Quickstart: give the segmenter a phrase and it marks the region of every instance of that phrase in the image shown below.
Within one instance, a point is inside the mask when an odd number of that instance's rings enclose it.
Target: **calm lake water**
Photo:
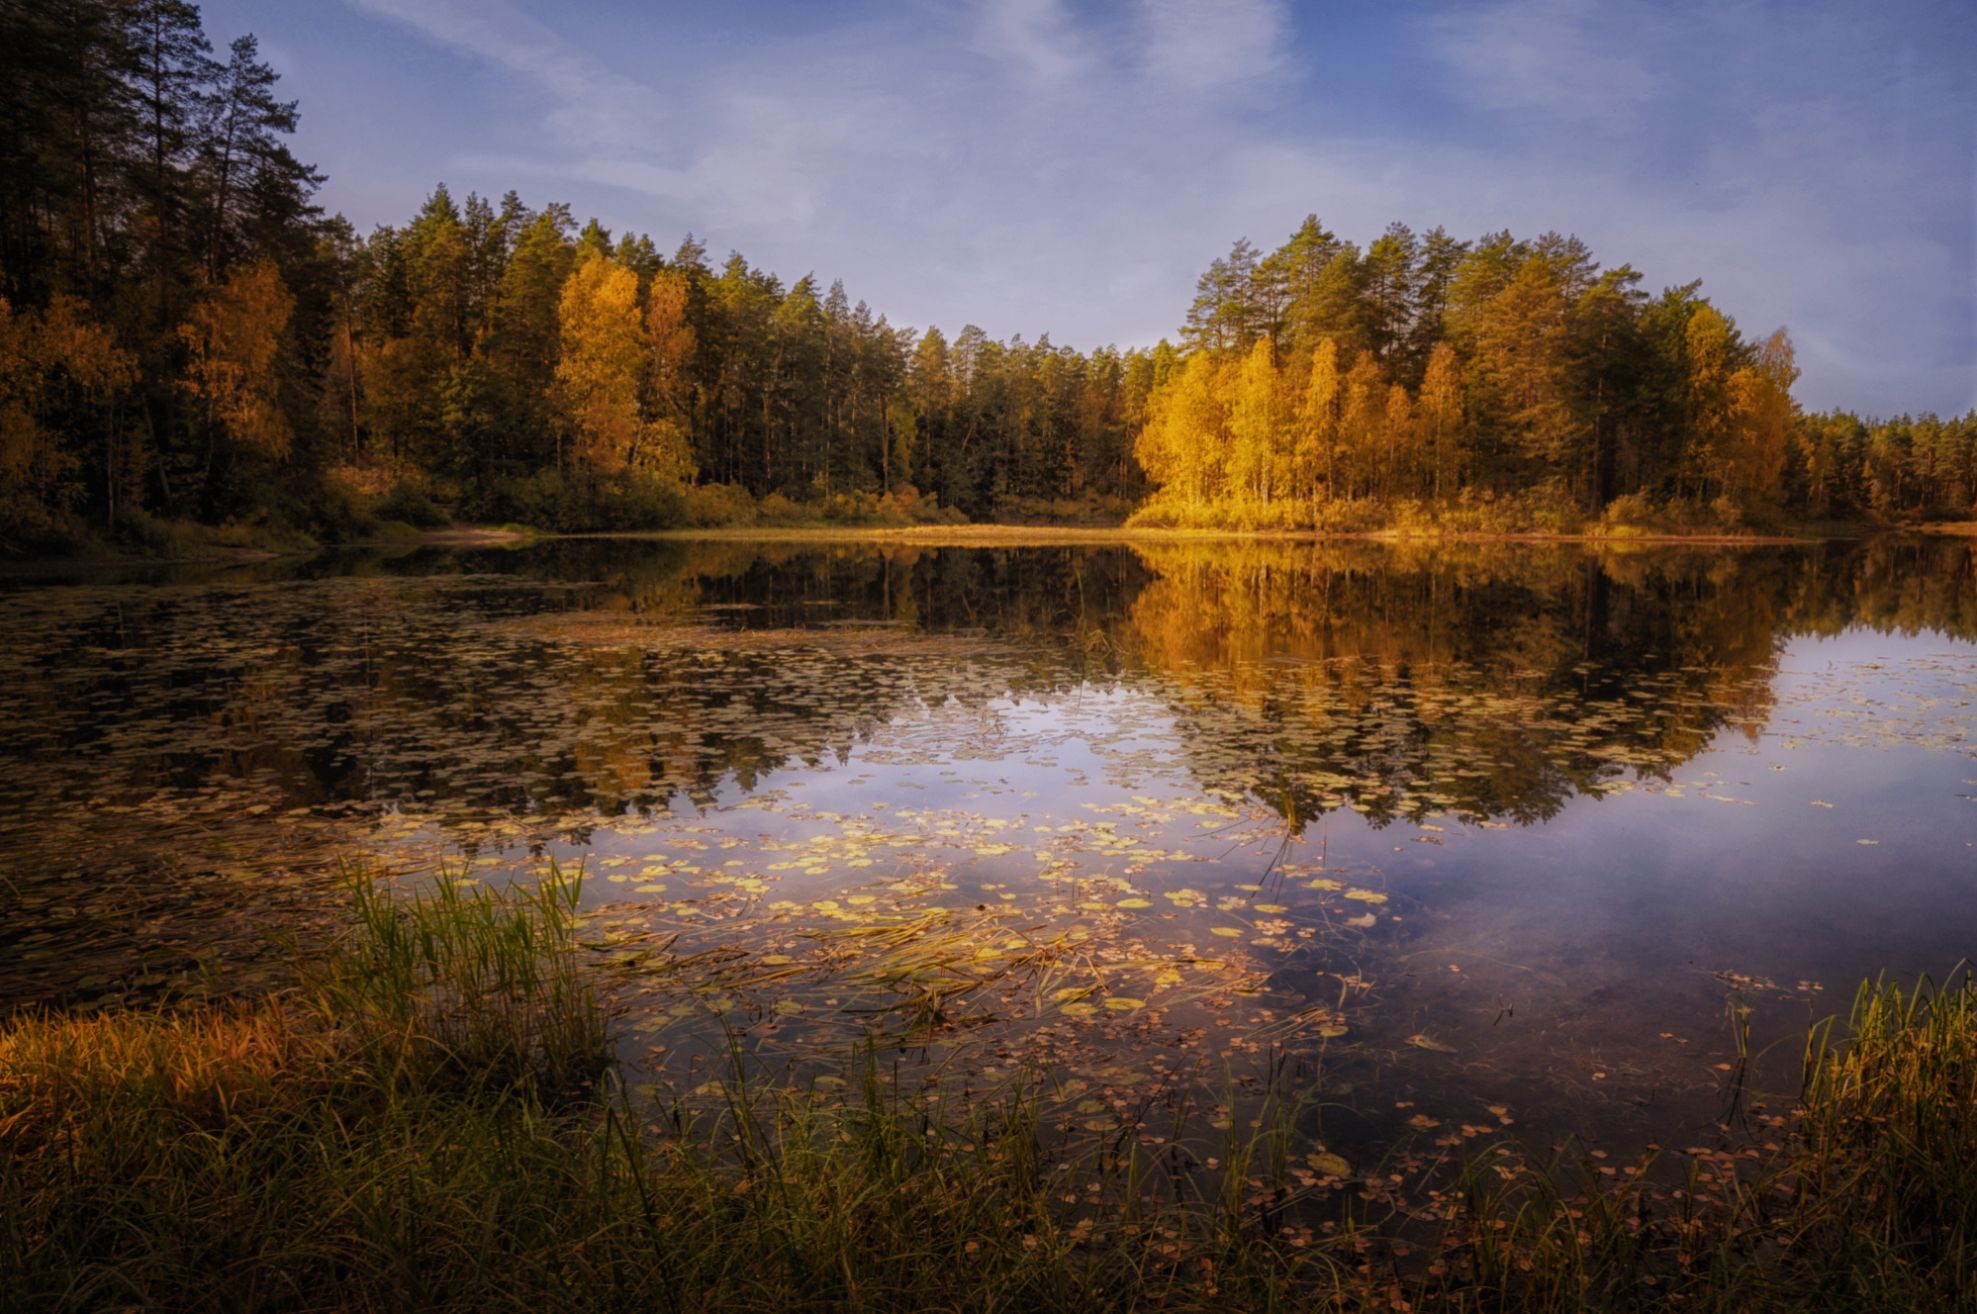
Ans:
[[[1403,1142],[1578,1131],[1615,1145],[1692,1136],[1724,1117],[1738,1055],[1730,1021],[1748,1007],[1760,1083],[1789,1090],[1807,1018],[1840,1012],[1862,978],[1947,973],[1977,942],[1977,543],[1892,538],[1861,544],[1717,551],[1241,545],[930,548],[894,544],[565,541],[518,549],[331,554],[313,560],[0,583],[0,1004],[94,1008],[284,978],[270,935],[332,915],[336,862],[371,857],[415,876],[442,861],[489,881],[582,862],[590,935],[622,1007],[622,1048],[645,1084],[691,1091],[732,1043],[765,1067],[833,1084],[863,1041],[916,1075],[983,1086],[1026,1068],[1049,1072],[1065,1119],[1101,1129],[1161,1092],[1197,1091],[1221,1116],[1273,1069],[1321,1094],[1333,1143],[1359,1158]]]

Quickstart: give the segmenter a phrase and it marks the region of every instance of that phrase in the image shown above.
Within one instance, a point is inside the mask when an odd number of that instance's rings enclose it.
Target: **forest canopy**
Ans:
[[[288,148],[299,114],[249,35],[217,51],[184,0],[15,0],[0,53],[0,553],[43,551],[91,534],[151,543],[163,521],[245,525],[336,540],[363,534],[377,519],[518,521],[564,530],[766,519],[1078,518],[1265,528],[1350,528],[1418,521],[1460,528],[1574,528],[1593,522],[1733,525],[1823,518],[1967,516],[1977,504],[1977,420],[1802,415],[1790,395],[1797,369],[1785,330],[1749,337],[1693,283],[1649,295],[1630,265],[1603,268],[1577,238],[1493,233],[1469,241],[1395,224],[1361,248],[1311,218],[1269,253],[1242,241],[1205,271],[1176,342],[1120,351],[905,327],[810,273],[787,283],[735,253],[717,262],[691,234],[666,253],[649,237],[579,222],[566,205],[434,191],[406,221],[362,235],[315,203],[323,177]]]

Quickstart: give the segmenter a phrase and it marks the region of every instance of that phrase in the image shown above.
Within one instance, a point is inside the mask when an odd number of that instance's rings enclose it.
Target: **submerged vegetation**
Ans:
[[[1274,252],[1240,242],[1204,274],[1177,345],[1079,351],[1050,341],[904,328],[811,274],[787,283],[736,253],[717,261],[691,234],[668,256],[649,237],[578,222],[567,206],[434,192],[410,221],[362,236],[313,202],[322,176],[289,152],[298,114],[249,35],[215,58],[195,5],[164,0],[32,0],[10,7],[0,93],[0,555],[49,552],[96,535],[151,554],[376,537],[449,517],[573,532],[760,523],[1118,522],[1136,507],[1142,525],[1310,531],[1396,528],[1426,533],[1715,532],[1813,519],[1966,517],[1977,504],[1977,418],[1800,416],[1790,392],[1797,371],[1784,330],[1753,340],[1691,283],[1649,296],[1630,265],[1603,269],[1576,238],[1489,233],[1471,241],[1396,224],[1361,248],[1310,218]]]
[[[1506,1140],[1471,1151],[1418,1200],[1396,1200],[1378,1168],[1356,1169],[1313,1137],[1316,1111],[1280,1078],[1246,1121],[1213,1131],[1186,1107],[1129,1110],[1097,1137],[1053,1121],[1047,1075],[1021,1072],[993,1091],[907,1085],[879,1049],[848,1056],[846,1081],[787,1084],[759,1072],[737,1045],[725,1075],[700,1091],[658,1097],[617,1077],[604,980],[574,917],[579,879],[553,872],[537,887],[492,891],[447,878],[409,897],[355,874],[347,929],[291,988],[272,997],[79,1017],[21,1014],[0,1027],[0,1299],[5,1308],[869,1310],[1382,1309],[1955,1309],[1977,1298],[1977,983],[1863,987],[1850,1018],[1810,1033],[1798,1106],[1780,1115],[1753,1106],[1749,1130],[1617,1168],[1583,1153],[1537,1155]]]

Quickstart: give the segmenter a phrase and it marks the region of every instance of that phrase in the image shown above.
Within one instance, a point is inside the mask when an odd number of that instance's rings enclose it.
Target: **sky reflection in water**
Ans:
[[[0,933],[0,998],[91,1007],[186,987],[214,953],[277,980],[280,961],[254,949],[269,927],[324,915],[323,873],[336,856],[378,852],[405,866],[471,857],[482,880],[581,859],[597,936],[626,1006],[625,1050],[651,1082],[690,1090],[731,1032],[769,1066],[829,1075],[860,1037],[903,1044],[913,1060],[978,1083],[1044,1061],[1080,1089],[1251,1078],[1278,1052],[1347,1112],[1343,1141],[1514,1124],[1637,1138],[1718,1116],[1731,1048],[1725,1001],[1753,1004],[1758,1044],[1835,1010],[1861,977],[1942,972],[1977,948],[1977,577],[1969,544],[1889,541],[1729,553],[1202,546],[984,548],[567,542],[518,551],[329,556],[307,564],[5,585],[0,608],[0,869],[20,905]]]

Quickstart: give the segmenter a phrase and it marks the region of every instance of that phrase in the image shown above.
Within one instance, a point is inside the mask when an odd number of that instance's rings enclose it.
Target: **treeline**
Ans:
[[[314,382],[330,310],[320,217],[309,200],[321,176],[293,156],[284,141],[296,126],[296,106],[277,97],[275,76],[246,35],[216,57],[192,5],[172,0],[20,0],[7,4],[0,50],[0,544],[18,550],[67,531],[81,517],[111,528],[141,519],[143,507],[209,520],[291,493],[294,469],[309,462]]]
[[[1143,487],[1130,448],[1155,377],[1150,353],[1076,352],[1050,344],[901,328],[809,275],[787,285],[734,254],[716,269],[691,236],[667,257],[648,238],[577,225],[567,206],[452,198],[442,186],[407,223],[361,236],[313,204],[322,177],[287,148],[298,114],[248,35],[216,57],[194,5],[175,0],[13,0],[0,49],[0,546],[18,553],[89,529],[142,538],[153,520],[253,521],[331,536],[359,531],[368,508],[417,522],[443,513],[583,528],[759,514],[893,516],[1122,513]]]
[[[1798,372],[1785,330],[1750,339],[1692,283],[1649,297],[1630,265],[1602,271],[1582,242],[1550,233],[1529,242],[1502,231],[1471,242],[1395,224],[1362,251],[1309,217],[1284,246],[1265,255],[1243,240],[1203,275],[1182,336],[1189,352],[1155,392],[1134,452],[1157,489],[1140,521],[1275,527],[1368,527],[1418,515],[1454,527],[1568,529],[1600,516],[1613,523],[1720,525],[1857,514],[1968,514],[1977,502],[1977,416],[1867,424],[1847,415],[1801,417],[1790,393]]]
[[[1940,518],[1977,516],[1977,412],[1945,420],[1931,414],[1876,422],[1838,411],[1802,416],[1795,436],[1794,505],[1812,517]]]
[[[9,0],[0,58],[0,552],[38,551],[90,532],[154,543],[165,521],[351,537],[383,517],[429,524],[448,516],[578,529],[769,519],[1118,518],[1153,488],[1143,519],[1172,523],[1345,528],[1418,516],[1444,527],[1573,527],[1591,518],[1721,523],[1789,517],[1968,515],[1977,499],[1977,420],[1800,418],[1789,394],[1796,368],[1784,333],[1750,341],[1691,284],[1649,299],[1628,266],[1603,272],[1574,238],[1492,235],[1471,243],[1394,226],[1362,251],[1311,220],[1267,256],[1243,242],[1204,275],[1178,346],[1082,353],[1049,342],[904,328],[808,274],[788,284],[734,254],[717,266],[691,235],[668,256],[647,237],[578,224],[567,206],[434,193],[409,221],[361,235],[313,202],[322,177],[287,147],[298,117],[248,35],[217,54],[184,0]]]
[[[481,503],[499,503],[501,490],[546,471],[643,472],[667,481],[714,483],[749,496],[837,510],[873,509],[875,499],[956,507],[977,517],[1080,497],[1120,502],[1139,490],[1130,441],[1154,382],[1151,355],[1104,349],[1086,355],[1040,340],[998,342],[971,325],[950,340],[938,329],[895,328],[835,282],[825,289],[809,274],[788,285],[734,253],[716,270],[691,235],[668,257],[645,235],[613,237],[593,220],[579,231],[564,205],[531,212],[511,192],[498,207],[472,195],[459,207],[442,186],[412,221],[339,250],[338,331],[330,344],[325,396],[335,413],[326,422],[342,464],[412,467]]]

